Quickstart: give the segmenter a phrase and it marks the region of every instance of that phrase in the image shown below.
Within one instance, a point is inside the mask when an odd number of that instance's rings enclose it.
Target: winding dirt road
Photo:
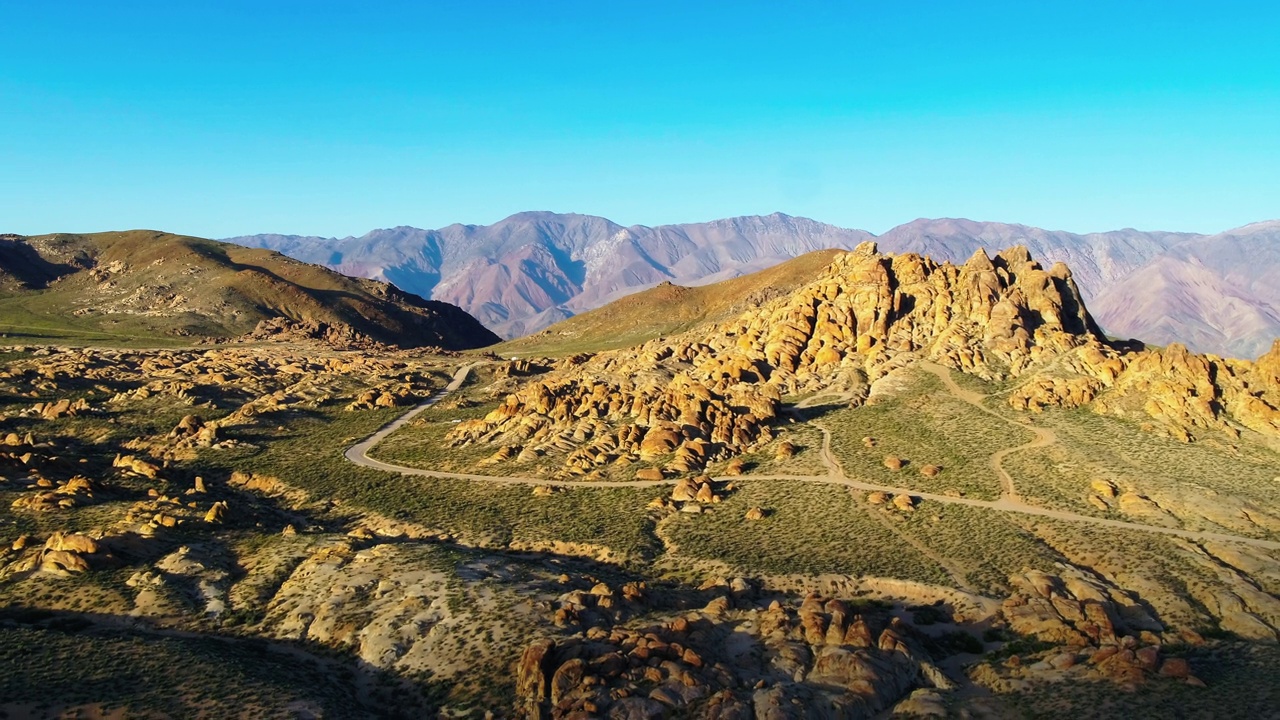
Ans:
[[[1221,533],[1175,529],[1083,515],[1025,504],[1016,494],[1012,479],[1002,466],[1003,459],[1012,453],[1055,443],[1057,438],[1051,430],[1021,424],[1004,417],[981,404],[982,395],[958,387],[946,368],[929,363],[922,363],[922,369],[939,377],[953,395],[1009,423],[1036,433],[1036,438],[1029,443],[1000,450],[990,457],[991,465],[1001,479],[1004,492],[998,500],[983,500],[924,492],[908,488],[881,485],[848,478],[830,447],[831,433],[824,427],[812,422],[823,434],[821,457],[828,473],[818,476],[792,475],[749,475],[714,478],[718,480],[767,480],[794,481],[836,485],[867,491],[880,491],[893,494],[906,494],[916,498],[946,504],[955,504],[1120,529],[1157,533],[1199,541],[1233,542],[1280,551],[1280,542],[1244,537]],[[345,451],[345,458],[357,465],[403,475],[466,480],[509,485],[602,488],[656,487],[675,484],[675,480],[645,481],[559,481],[537,478],[440,472],[391,464],[368,457],[369,450],[424,411],[462,386],[470,373],[481,361],[461,367],[446,388]]]
[[[1001,482],[1003,498],[1015,504],[1023,505],[1011,475],[1003,468],[1003,460],[1009,455],[1031,449],[1051,446],[1057,443],[1057,436],[1051,429],[1017,422],[1009,419],[983,405],[984,394],[964,389],[957,385],[948,369],[930,362],[925,362],[921,364],[923,370],[938,377],[944,384],[952,395],[988,414],[1016,427],[1032,431],[1035,435],[1034,439],[1025,444],[999,450],[990,456],[989,463]]]

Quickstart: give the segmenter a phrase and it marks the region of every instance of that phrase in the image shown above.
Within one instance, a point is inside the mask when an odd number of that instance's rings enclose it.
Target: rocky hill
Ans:
[[[1262,355],[1280,335],[1280,244],[1280,221],[1258,223],[1210,236],[1182,233],[1127,230],[1079,235],[1018,225],[949,219],[919,220],[895,228],[876,239],[886,251],[915,252],[958,263],[979,248],[991,251],[1019,243],[1046,262],[1065,262],[1071,266],[1083,295],[1101,326],[1111,335],[1159,344],[1181,343],[1196,351],[1249,359]]]
[[[1274,367],[1280,360],[1280,343],[1256,363],[1190,354],[1182,345],[1150,350],[1110,344],[1088,312],[1068,266],[1058,262],[1046,271],[1020,246],[989,257],[980,248],[963,264],[940,263],[915,254],[885,255],[869,242],[838,256],[811,281],[725,321],[704,324],[681,335],[654,339],[631,348],[566,359],[551,373],[522,387],[486,416],[459,424],[446,439],[458,448],[480,443],[495,448],[494,463],[563,456],[563,475],[584,474],[619,458],[650,460],[675,454],[663,474],[686,472],[751,451],[772,440],[782,397],[837,392],[861,401],[875,382],[908,364],[926,360],[991,381],[1014,382],[1008,401],[1020,410],[1092,405],[1099,411],[1140,418],[1170,436],[1190,441],[1201,429],[1237,434],[1244,429],[1280,437],[1280,383]],[[554,333],[542,335],[554,345]]]
[[[825,248],[849,249],[872,235],[784,215],[736,218],[701,224],[624,228],[601,217],[523,212],[490,226],[451,226],[437,230],[395,228],[346,239],[268,235],[234,238],[230,241],[274,250],[350,274],[386,280],[417,294],[458,304],[507,339],[527,335],[629,293],[667,282],[696,286],[758,270],[799,254]],[[953,219],[919,219],[894,228],[875,239],[886,252],[919,254],[960,264],[980,248],[989,254],[1019,244],[1046,263],[1067,262],[1101,326],[1111,335],[1161,344],[1179,342],[1196,351],[1243,358],[1257,358],[1280,333],[1280,301],[1273,290],[1280,263],[1273,248],[1280,247],[1280,223],[1259,223],[1212,236],[1172,232],[1126,230],[1081,234],[1011,224]]]
[[[588,472],[602,458],[634,455],[653,458],[675,452],[673,467],[687,471],[745,452],[772,439],[771,426],[778,417],[780,397],[829,391],[857,392],[911,358],[927,358],[988,378],[1017,374],[1046,357],[1102,340],[1100,332],[1088,314],[1068,268],[1060,263],[1046,272],[1020,247],[990,258],[980,250],[964,265],[940,264],[917,255],[883,255],[871,241],[837,257],[809,283],[723,322],[709,324],[675,337],[655,339],[630,349],[601,353],[582,362],[567,361],[559,372],[525,386],[483,419],[460,423],[448,440],[459,446],[483,442],[500,448],[498,457],[555,455],[564,434],[583,444],[565,458],[565,472]]]
[[[62,234],[30,237],[6,236],[0,240],[0,330],[13,336],[133,339],[191,337],[227,338],[253,332],[260,339],[301,336],[320,337],[342,344],[383,343],[408,347],[433,346],[451,349],[482,347],[498,339],[462,310],[447,303],[425,300],[383,282],[349,277],[269,251],[147,230],[80,235]]]
[[[1100,233],[1082,234],[1047,230],[1023,225],[944,218],[940,219],[920,219],[895,227],[876,238],[881,248],[891,253],[913,252],[940,260],[961,262],[981,248],[991,254],[1001,249],[1017,245],[1026,247],[1033,256],[1047,263],[1064,262],[1069,265],[1086,299],[1091,300],[1100,289],[1112,286],[1174,245],[1200,236],[1188,233],[1146,232],[1130,229]]]

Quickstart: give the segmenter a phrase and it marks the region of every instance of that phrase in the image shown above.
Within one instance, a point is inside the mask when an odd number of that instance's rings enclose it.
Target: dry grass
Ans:
[[[73,615],[51,615],[38,627],[0,627],[0,665],[7,669],[0,677],[0,709],[26,707],[37,717],[59,715],[66,708],[94,706],[132,718],[192,717],[221,708],[235,707],[241,717],[289,717],[288,704],[302,700],[332,717],[359,717],[375,711],[357,700],[352,677],[319,670],[315,665],[284,654],[271,652],[264,641],[134,635],[124,631],[91,630],[89,624]]]
[[[1195,675],[1205,681],[1207,688],[1197,688],[1173,680],[1156,679],[1131,689],[1107,682],[1037,684],[1018,694],[1003,696],[1018,714],[1025,717],[1116,717],[1161,720],[1169,718],[1191,718],[1209,720],[1216,718],[1276,718],[1276,698],[1280,686],[1275,677],[1275,668],[1280,666],[1280,649],[1273,645],[1228,642],[1184,652]]]
[[[804,574],[832,573],[889,577],[935,583],[947,583],[946,570],[902,542],[868,514],[862,504],[842,487],[788,481],[734,481],[739,489],[704,515],[678,514],[665,529],[681,555],[724,562],[745,573]],[[763,507],[768,515],[761,522],[743,519],[748,508]]]
[[[898,530],[909,534],[938,554],[948,559],[965,571],[965,579],[979,591],[997,597],[1008,593],[1008,577],[1029,567],[1051,573],[1062,557],[1032,533],[1012,522],[1006,513],[969,506],[924,502],[912,513],[904,515],[887,509],[880,511],[899,519]]]
[[[908,487],[915,490],[944,494],[958,494],[981,499],[996,499],[1000,493],[999,479],[989,465],[990,455],[998,450],[1027,442],[1034,436],[1029,431],[1015,427],[949,394],[936,377],[915,371],[899,394],[856,409],[840,408],[823,415],[817,420],[832,432],[832,449],[848,475],[884,485]],[[907,460],[908,464],[901,470],[892,472],[883,465],[885,458],[890,455]],[[932,478],[922,476],[918,469],[926,463],[942,466],[942,473]],[[877,446],[868,448],[863,445],[863,437],[876,438]]]
[[[1088,502],[1091,480],[1100,479],[1113,483],[1119,492],[1132,491],[1153,501],[1164,513],[1184,528],[1276,539],[1280,533],[1266,528],[1267,517],[1274,518],[1274,527],[1280,530],[1280,509],[1274,502],[1275,479],[1280,473],[1280,455],[1260,443],[1212,436],[1187,444],[1143,430],[1132,422],[1083,410],[1046,412],[1036,419],[1055,430],[1060,443],[1049,448],[1014,454],[1006,459],[1006,466],[1027,501],[1084,514],[1125,518],[1117,501],[1110,501],[1111,509],[1103,511]],[[1262,526],[1246,518],[1252,515]],[[1158,521],[1157,515],[1143,521]]]

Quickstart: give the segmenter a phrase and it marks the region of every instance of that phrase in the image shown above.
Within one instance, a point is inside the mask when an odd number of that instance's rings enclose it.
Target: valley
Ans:
[[[1280,623],[1280,510],[1272,499],[1280,474],[1280,350],[1254,363],[1109,344],[1097,330],[1064,265],[1044,270],[1021,248],[953,265],[864,245],[776,281],[733,279],[690,307],[683,332],[643,297],[568,322],[572,336],[553,331],[485,351],[353,345],[344,335],[247,335],[210,345],[140,348],[10,345],[0,360],[0,528],[0,652],[10,659],[3,708],[12,716],[197,716],[232,686],[247,713],[272,717],[721,717],[1026,716],[1032,708],[1161,718],[1170,712],[1266,714]],[[117,664],[132,668],[124,690],[71,678],[115,678]],[[617,347],[609,327],[632,326],[636,345]],[[753,281],[777,288],[764,298]]]
[[[1153,720],[1280,719],[1280,220],[1276,211],[1280,10],[1260,4],[1213,13],[1185,4],[621,3],[72,3],[0,3],[4,42],[0,254],[0,720]]]

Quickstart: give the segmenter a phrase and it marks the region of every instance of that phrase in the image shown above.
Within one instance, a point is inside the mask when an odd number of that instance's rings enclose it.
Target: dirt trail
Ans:
[[[1050,429],[1014,421],[986,407],[982,402],[986,396],[960,387],[954,380],[949,369],[930,362],[922,362],[921,369],[939,378],[952,395],[988,414],[1016,427],[1031,431],[1035,434],[1034,439],[1025,444],[1000,450],[989,456],[989,464],[1000,480],[1002,488],[1002,498],[1016,504],[1022,504],[1021,498],[1018,494],[1012,476],[1003,468],[1003,460],[1009,455],[1026,450],[1051,446],[1057,443],[1057,435]]]
[[[813,423],[824,435],[821,456],[828,473],[820,476],[788,475],[750,475],[717,477],[716,480],[784,480],[836,485],[868,491],[881,491],[894,494],[907,494],[917,498],[947,504],[956,504],[1114,528],[1163,534],[1200,541],[1231,542],[1280,551],[1280,542],[1210,532],[1192,531],[1088,516],[1025,504],[1012,490],[1012,481],[999,463],[1012,452],[1053,444],[1057,437],[1049,430],[1016,423],[981,405],[982,395],[956,386],[945,368],[924,362],[923,369],[940,377],[951,392],[958,397],[1007,422],[1037,432],[1036,439],[1028,443],[999,451],[991,456],[992,465],[1008,484],[1006,493],[998,500],[991,501],[923,492],[909,488],[879,485],[848,478],[830,448],[831,436],[826,427]],[[654,487],[675,484],[675,479],[656,481],[553,481],[547,479],[439,472],[401,466],[372,459],[367,456],[369,450],[425,410],[462,385],[473,368],[485,363],[476,362],[459,369],[445,389],[348,449],[344,456],[357,465],[405,475],[457,479],[512,485],[543,485],[559,487],[616,488]]]
[[[970,584],[967,579],[968,570],[959,563],[953,559],[942,555],[914,536],[894,526],[893,521],[881,511],[864,503],[863,507],[867,515],[882,525],[888,531],[900,540],[917,550],[921,555],[937,564],[950,576],[955,587],[973,594],[979,594],[979,591]]]
[[[796,404],[791,412],[800,420],[811,424],[821,432],[823,439],[820,451],[820,458],[825,468],[827,477],[843,478],[847,477],[842,465],[831,449],[831,433],[826,427],[814,421],[806,419],[800,411],[816,404],[819,399],[830,398],[834,397],[837,402],[847,402],[854,396],[850,393],[824,393],[806,399]]]

